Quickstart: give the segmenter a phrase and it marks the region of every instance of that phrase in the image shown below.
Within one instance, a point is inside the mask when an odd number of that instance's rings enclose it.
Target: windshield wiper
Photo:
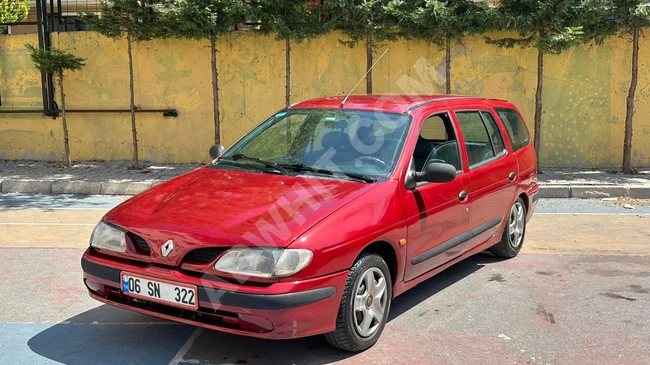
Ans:
[[[302,171],[307,171],[332,175],[333,173],[331,170],[312,167],[301,163],[295,163],[291,164],[281,164],[282,167],[288,168],[293,170]]]
[[[266,166],[269,167],[273,168],[278,171],[283,175],[288,175],[288,173],[285,168],[280,165],[279,164],[268,161],[263,160],[258,158],[250,157],[240,153],[236,154],[232,155],[234,156],[229,156],[229,158],[235,161],[242,159],[245,160],[256,162]]]
[[[341,171],[336,173],[342,174],[348,177],[356,179],[361,180],[368,183],[372,183],[376,182],[376,179],[367,175],[354,173],[344,172]]]
[[[290,165],[282,165],[283,167],[295,170],[302,171],[308,171],[312,172],[325,174],[330,175],[340,174],[369,183],[373,183],[377,180],[367,175],[362,174],[352,173],[340,171],[333,171],[328,169],[316,168],[300,163],[295,163]]]

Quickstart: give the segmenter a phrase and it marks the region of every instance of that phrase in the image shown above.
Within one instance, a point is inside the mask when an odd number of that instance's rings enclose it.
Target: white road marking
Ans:
[[[203,331],[203,328],[197,328],[186,341],[176,354],[173,359],[169,363],[169,365],[178,365],[181,361],[185,361],[182,359],[189,350],[193,344]]]

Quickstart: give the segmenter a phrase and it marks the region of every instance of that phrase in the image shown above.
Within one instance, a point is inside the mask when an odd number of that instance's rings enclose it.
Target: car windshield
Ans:
[[[387,178],[392,172],[397,162],[405,140],[411,117],[406,115],[369,111],[356,111],[332,109],[297,109],[280,112],[267,120],[243,138],[214,163],[219,164],[235,164],[239,167],[252,167],[257,161],[258,167],[264,170],[273,169],[283,173],[301,174],[305,173],[360,176],[369,181]]]

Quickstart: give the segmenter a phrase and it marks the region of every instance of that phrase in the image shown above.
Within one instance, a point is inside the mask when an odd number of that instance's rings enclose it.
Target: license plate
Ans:
[[[198,299],[196,286],[181,284],[159,279],[149,278],[125,272],[121,272],[122,286],[123,294],[133,297],[178,307],[198,310]]]

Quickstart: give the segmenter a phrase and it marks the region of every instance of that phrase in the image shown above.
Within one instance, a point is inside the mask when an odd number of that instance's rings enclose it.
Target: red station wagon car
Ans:
[[[527,221],[531,218],[538,196],[536,157],[523,118],[513,105],[505,101],[462,96],[398,95],[330,97],[300,102],[273,115],[227,150],[213,145],[210,164],[161,184],[122,203],[106,214],[95,229],[81,262],[90,296],[107,304],[163,318],[231,333],[270,339],[287,339],[323,334],[334,347],[356,352],[374,345],[385,326],[392,299],[457,262],[487,249],[499,257],[515,257],[522,247]]]

